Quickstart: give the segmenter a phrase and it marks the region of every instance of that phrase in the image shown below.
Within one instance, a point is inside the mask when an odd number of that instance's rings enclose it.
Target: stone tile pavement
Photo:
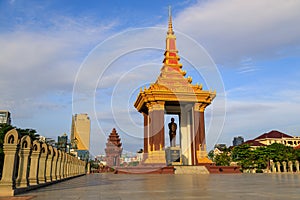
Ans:
[[[19,195],[13,198],[38,200],[67,199],[130,199],[153,199],[155,200],[162,199],[245,199],[300,199],[300,174],[233,174],[211,175],[179,175],[145,174],[134,175],[120,174],[90,174],[92,175],[83,176],[35,190]]]

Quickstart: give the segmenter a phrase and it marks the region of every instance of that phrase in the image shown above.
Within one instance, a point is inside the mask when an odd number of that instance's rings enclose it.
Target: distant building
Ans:
[[[58,141],[56,147],[61,150],[65,152],[67,152],[68,144],[68,137],[66,133],[65,132],[62,136],[58,136]]]
[[[75,149],[80,150],[89,150],[90,146],[90,119],[88,116],[88,114],[76,114],[72,117],[71,136],[71,142],[73,146],[71,146]]]
[[[79,149],[75,150],[77,153],[78,158],[81,160],[83,160],[88,161],[90,157],[89,151],[87,150],[77,150]]]
[[[266,146],[274,143],[278,143],[283,144],[287,146],[295,147],[299,145],[300,145],[300,137],[294,137],[278,131],[274,130],[271,131],[263,134],[259,136],[252,140],[249,140],[243,143],[249,144],[252,147]]]
[[[71,136],[71,143],[72,149],[73,149],[77,152],[78,158],[79,156],[81,160],[88,160],[89,158],[90,138],[90,119],[87,114],[76,114],[72,117]]]
[[[233,146],[237,146],[242,144],[243,142],[244,144],[244,138],[241,136],[236,136],[238,137],[234,137],[233,142]]]
[[[226,144],[215,144],[213,151],[213,154],[214,156],[222,154],[224,150],[228,149],[227,148]]]
[[[122,143],[120,142],[121,140],[115,128],[114,127],[112,131],[110,134],[108,139],[107,140],[105,151],[106,153],[106,164],[109,166],[120,166],[120,160],[123,149],[122,148]]]
[[[214,148],[217,148],[222,151],[226,149],[227,148],[226,144],[215,144]]]
[[[9,111],[5,110],[0,110],[0,124],[6,124],[11,125],[11,115]]]

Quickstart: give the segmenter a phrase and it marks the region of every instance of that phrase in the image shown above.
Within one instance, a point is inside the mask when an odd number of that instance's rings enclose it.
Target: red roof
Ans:
[[[266,145],[254,140],[249,140],[243,143],[244,144],[249,144],[251,146],[266,146]]]
[[[265,133],[261,135],[254,139],[255,140],[269,138],[293,138],[293,137],[284,133],[274,130],[270,131],[269,133]]]
[[[298,149],[296,150],[300,149],[300,145],[297,146],[293,148],[296,149]]]

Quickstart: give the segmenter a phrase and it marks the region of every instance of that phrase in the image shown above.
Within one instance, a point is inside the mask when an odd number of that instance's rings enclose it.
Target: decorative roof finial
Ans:
[[[172,19],[171,6],[169,6],[169,19],[168,30],[167,34],[174,34],[172,26]]]

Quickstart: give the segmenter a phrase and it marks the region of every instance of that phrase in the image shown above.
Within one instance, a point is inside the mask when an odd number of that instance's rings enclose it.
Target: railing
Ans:
[[[14,129],[7,132],[4,138],[3,148],[4,156],[4,162],[2,174],[2,178],[0,182],[0,196],[14,196],[15,194],[56,182],[86,174],[86,162],[78,159],[73,156],[44,143],[41,143],[37,140],[32,141],[28,135],[24,136],[21,138],[18,132]]]
[[[271,160],[270,163],[270,172],[275,173],[279,173],[284,172],[295,173],[293,172],[299,173],[300,171],[299,166],[299,162],[297,159],[295,162],[289,161],[288,162],[284,161],[280,163],[281,162],[276,162],[276,163]]]

